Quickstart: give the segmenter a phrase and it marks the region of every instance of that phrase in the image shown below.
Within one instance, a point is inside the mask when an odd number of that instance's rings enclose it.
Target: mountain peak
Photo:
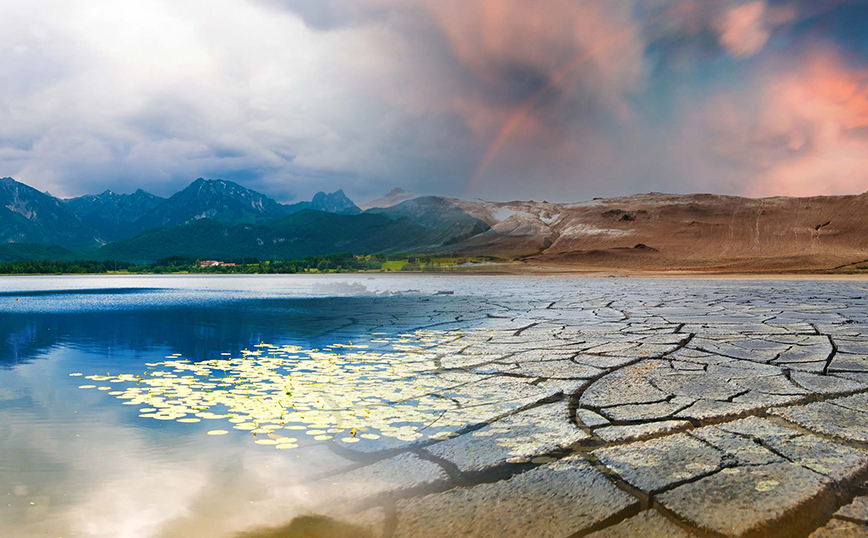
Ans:
[[[242,188],[241,185],[228,181],[221,179],[206,179],[200,177],[191,183],[187,188],[195,187],[199,187],[204,185],[215,186],[219,185],[222,186],[236,186]]]
[[[384,196],[381,198],[375,199],[361,205],[361,209],[382,208],[391,207],[401,203],[418,197],[419,196],[399,187],[395,187]]]
[[[100,194],[95,196],[95,198],[111,198],[116,196],[116,194],[112,191],[108,189],[107,189],[101,193]]]
[[[329,194],[321,191],[314,195],[309,207],[313,209],[332,213],[351,214],[356,214],[361,212],[354,202],[347,197],[341,188]]]
[[[205,218],[213,219],[229,225],[244,223],[253,223],[278,218],[284,214],[282,206],[269,197],[228,180],[198,178],[187,187],[163,202],[142,217],[137,224],[141,230],[162,226],[173,226]]]
[[[338,190],[328,194],[322,191],[316,193],[310,202],[304,201],[285,206],[286,212],[290,214],[306,209],[311,209],[331,213],[352,215],[361,213],[359,207],[350,199],[345,194],[342,189]]]

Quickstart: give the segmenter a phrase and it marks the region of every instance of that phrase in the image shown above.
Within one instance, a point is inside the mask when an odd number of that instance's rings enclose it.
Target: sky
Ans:
[[[63,198],[110,189],[123,194],[141,188],[166,197],[199,177],[231,179],[286,203],[342,188],[357,202],[378,197],[397,186],[416,193],[496,200],[530,199],[563,202],[643,192],[708,192],[749,196],[841,194],[868,192],[868,0],[14,0],[0,3],[0,176],[10,176]]]

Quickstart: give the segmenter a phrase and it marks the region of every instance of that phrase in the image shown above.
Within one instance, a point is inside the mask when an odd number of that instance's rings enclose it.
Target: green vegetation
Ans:
[[[129,262],[99,261],[70,261],[28,260],[24,261],[8,262],[0,264],[0,274],[98,274],[116,272],[126,272],[136,267]]]
[[[0,244],[0,263],[5,262],[14,262],[32,260],[73,261],[84,256],[61,246],[52,244],[30,243],[7,243],[5,244]]]
[[[210,219],[203,219],[179,226],[152,230],[129,239],[105,245],[93,255],[98,259],[115,259],[150,263],[156,260],[173,256],[183,256],[226,260],[240,258],[272,259],[289,260],[315,255],[338,254],[351,248],[359,252],[409,252],[439,245],[431,231],[404,219],[395,221],[376,214],[342,215],[306,209],[281,219],[261,224],[244,224],[228,226]]]
[[[173,256],[161,259],[151,264],[136,264],[123,261],[63,260],[28,260],[0,263],[0,274],[280,274],[315,273],[416,271],[433,272],[454,269],[462,265],[479,263],[483,258],[470,258],[411,256],[401,258],[387,257],[383,254],[357,256],[350,253],[339,253],[285,260],[260,260],[253,258],[244,258],[221,260],[215,265],[202,265],[202,260],[185,257]]]

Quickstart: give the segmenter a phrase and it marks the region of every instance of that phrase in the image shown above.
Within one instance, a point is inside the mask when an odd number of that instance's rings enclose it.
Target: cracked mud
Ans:
[[[334,490],[309,501],[309,509],[363,525],[383,537],[488,536],[866,536],[868,454],[868,296],[862,285],[802,285],[786,287],[679,285],[592,295],[577,287],[569,291],[541,285],[532,298],[504,291],[486,300],[467,298],[479,315],[442,311],[434,322],[419,327],[448,331],[481,324],[485,329],[467,333],[432,360],[430,373],[455,383],[447,392],[458,410],[485,401],[477,422],[455,431],[452,436],[370,446],[336,446],[335,453],[348,465],[312,478],[307,484]]]

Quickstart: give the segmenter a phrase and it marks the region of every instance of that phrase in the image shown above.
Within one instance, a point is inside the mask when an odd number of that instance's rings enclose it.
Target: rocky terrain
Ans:
[[[868,303],[863,286],[839,283],[794,282],[772,288],[761,284],[627,281],[585,288],[583,281],[534,284],[533,291],[502,280],[486,301],[475,297],[469,310],[462,299],[444,300],[420,327],[447,331],[448,341],[439,341],[430,369],[415,369],[416,384],[446,383],[435,395],[452,400],[456,415],[472,410],[476,419],[444,439],[394,440],[386,444],[334,444],[330,452],[320,453],[304,484],[289,486],[284,494],[306,513],[322,513],[368,530],[376,537],[507,536],[571,537],[802,536],[866,536],[868,460]],[[350,326],[359,329],[365,322],[355,319]]]
[[[517,202],[500,203],[453,200],[463,210],[487,223],[491,229],[451,248],[460,253],[521,257],[541,263],[608,268],[738,270],[788,270],[830,268],[855,264],[868,259],[868,195],[791,198],[784,197],[757,199],[706,194],[680,195],[651,193],[572,204]]]
[[[46,243],[63,244],[71,248],[94,248],[100,244],[99,236],[93,229],[86,225],[60,200],[9,178],[0,178],[0,243],[30,243],[37,244]]]
[[[117,240],[133,235],[144,226],[137,223],[141,218],[161,205],[166,200],[140,189],[131,194],[118,194],[108,190],[98,195],[87,195],[65,200],[65,205],[86,225],[107,241]]]

